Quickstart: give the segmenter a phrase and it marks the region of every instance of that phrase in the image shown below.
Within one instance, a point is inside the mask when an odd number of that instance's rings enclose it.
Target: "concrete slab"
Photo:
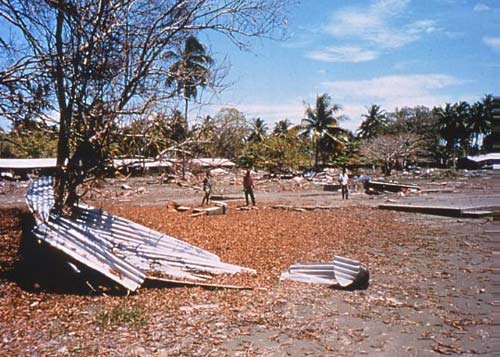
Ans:
[[[431,205],[429,206],[417,205],[380,204],[382,205],[377,206],[381,209],[400,211],[407,212],[411,212],[435,215],[446,216],[450,217],[471,218],[481,218],[493,216],[493,212],[492,211],[469,208],[465,209],[458,207],[435,206]]]
[[[429,214],[446,216],[455,217],[461,217],[462,210],[459,208],[444,207],[434,206],[417,206],[409,205],[387,204],[382,204],[378,206],[379,209],[394,210],[396,211],[411,212]]]

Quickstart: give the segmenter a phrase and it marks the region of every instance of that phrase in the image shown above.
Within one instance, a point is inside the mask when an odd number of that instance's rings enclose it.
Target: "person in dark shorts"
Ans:
[[[250,169],[247,169],[245,174],[243,178],[243,185],[245,196],[246,201],[246,205],[249,206],[249,196],[251,199],[253,207],[254,206],[256,206],[256,203],[254,194],[253,189],[254,191],[254,185],[253,176]]]
[[[209,170],[208,172],[207,170],[206,175],[203,181],[203,186],[204,196],[202,202],[202,207],[206,202],[207,206],[209,204],[212,186],[211,178]]]
[[[343,168],[343,170],[341,174],[339,176],[339,182],[341,186],[342,195],[342,199],[348,199],[348,184],[349,178],[345,168]]]

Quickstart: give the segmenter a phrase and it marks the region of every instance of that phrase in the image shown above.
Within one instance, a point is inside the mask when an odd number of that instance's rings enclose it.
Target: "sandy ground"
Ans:
[[[242,202],[239,184],[220,185],[216,193],[232,198],[228,216],[190,218],[187,214],[167,213],[166,203],[173,200],[186,205],[196,205],[202,194],[195,188],[159,184],[155,178],[127,180],[130,189],[122,189],[120,181],[111,182],[101,187],[90,202],[108,209],[216,252],[226,261],[247,265],[261,271],[257,278],[248,278],[254,289],[246,291],[206,290],[198,288],[142,288],[137,294],[104,296],[34,288],[22,285],[16,265],[19,258],[16,245],[20,238],[20,227],[15,218],[22,214],[14,208],[23,206],[24,184],[4,184],[0,198],[0,245],[0,352],[4,355],[212,355],[250,356],[254,355],[291,356],[316,355],[423,356],[439,354],[491,355],[495,353],[493,310],[494,293],[492,281],[494,240],[499,230],[498,223],[490,218],[462,219],[407,213],[380,211],[373,207],[386,202],[431,203],[469,207],[499,207],[499,192],[491,175],[448,181],[421,181],[423,192],[409,195],[387,194],[376,196],[353,192],[349,201],[341,201],[339,193],[282,182],[262,182],[257,185],[258,211],[242,212],[235,210]],[[288,264],[300,259],[323,259],[336,253],[358,258],[368,266],[371,276],[368,290],[344,291],[327,287],[278,281],[277,276]],[[131,319],[105,321],[103,313],[124,305],[140,313],[140,324]],[[323,212],[292,212],[273,209],[275,204],[335,206],[339,209]],[[218,237],[207,241],[207,234],[214,234]]]

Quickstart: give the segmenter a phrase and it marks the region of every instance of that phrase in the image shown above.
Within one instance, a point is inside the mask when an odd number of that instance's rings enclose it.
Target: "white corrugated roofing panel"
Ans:
[[[141,286],[148,271],[159,271],[178,278],[201,279],[193,273],[204,272],[215,274],[225,273],[254,272],[254,270],[222,262],[218,256],[195,246],[99,209],[83,205],[79,206],[77,218],[62,217],[50,212],[54,202],[53,186],[54,180],[48,176],[31,182],[26,198],[29,207],[37,220],[37,225],[34,230],[36,236],[80,262],[104,275],[132,291]]]
[[[198,165],[208,167],[206,166],[215,167],[233,167],[237,165],[231,161],[227,159],[221,158],[200,158],[198,159],[191,159],[190,163]]]
[[[349,286],[353,283],[360,272],[361,266],[359,261],[354,260],[340,256],[335,256],[333,262],[321,263],[299,263],[291,265],[288,271],[281,274],[280,280],[288,280],[311,283],[335,285],[337,284],[343,287]]]

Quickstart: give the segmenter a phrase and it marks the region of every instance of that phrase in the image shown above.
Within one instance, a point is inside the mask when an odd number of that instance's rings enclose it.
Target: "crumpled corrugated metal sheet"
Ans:
[[[333,285],[338,285],[342,287],[347,287],[355,282],[361,270],[361,262],[340,256],[335,256],[333,262],[319,263],[302,263],[292,264],[287,272],[282,273],[279,280],[289,280],[310,283]]]
[[[177,278],[199,280],[204,278],[195,274],[199,271],[213,274],[247,272],[255,272],[254,270],[222,262],[218,256],[214,254],[167,235],[99,209],[83,205],[78,206],[77,218],[63,217],[50,212],[54,204],[53,177],[44,177],[31,183],[26,196],[27,203],[36,220],[36,226],[33,231],[36,236],[83,264],[99,272],[133,292],[141,286],[148,271],[158,271]]]

